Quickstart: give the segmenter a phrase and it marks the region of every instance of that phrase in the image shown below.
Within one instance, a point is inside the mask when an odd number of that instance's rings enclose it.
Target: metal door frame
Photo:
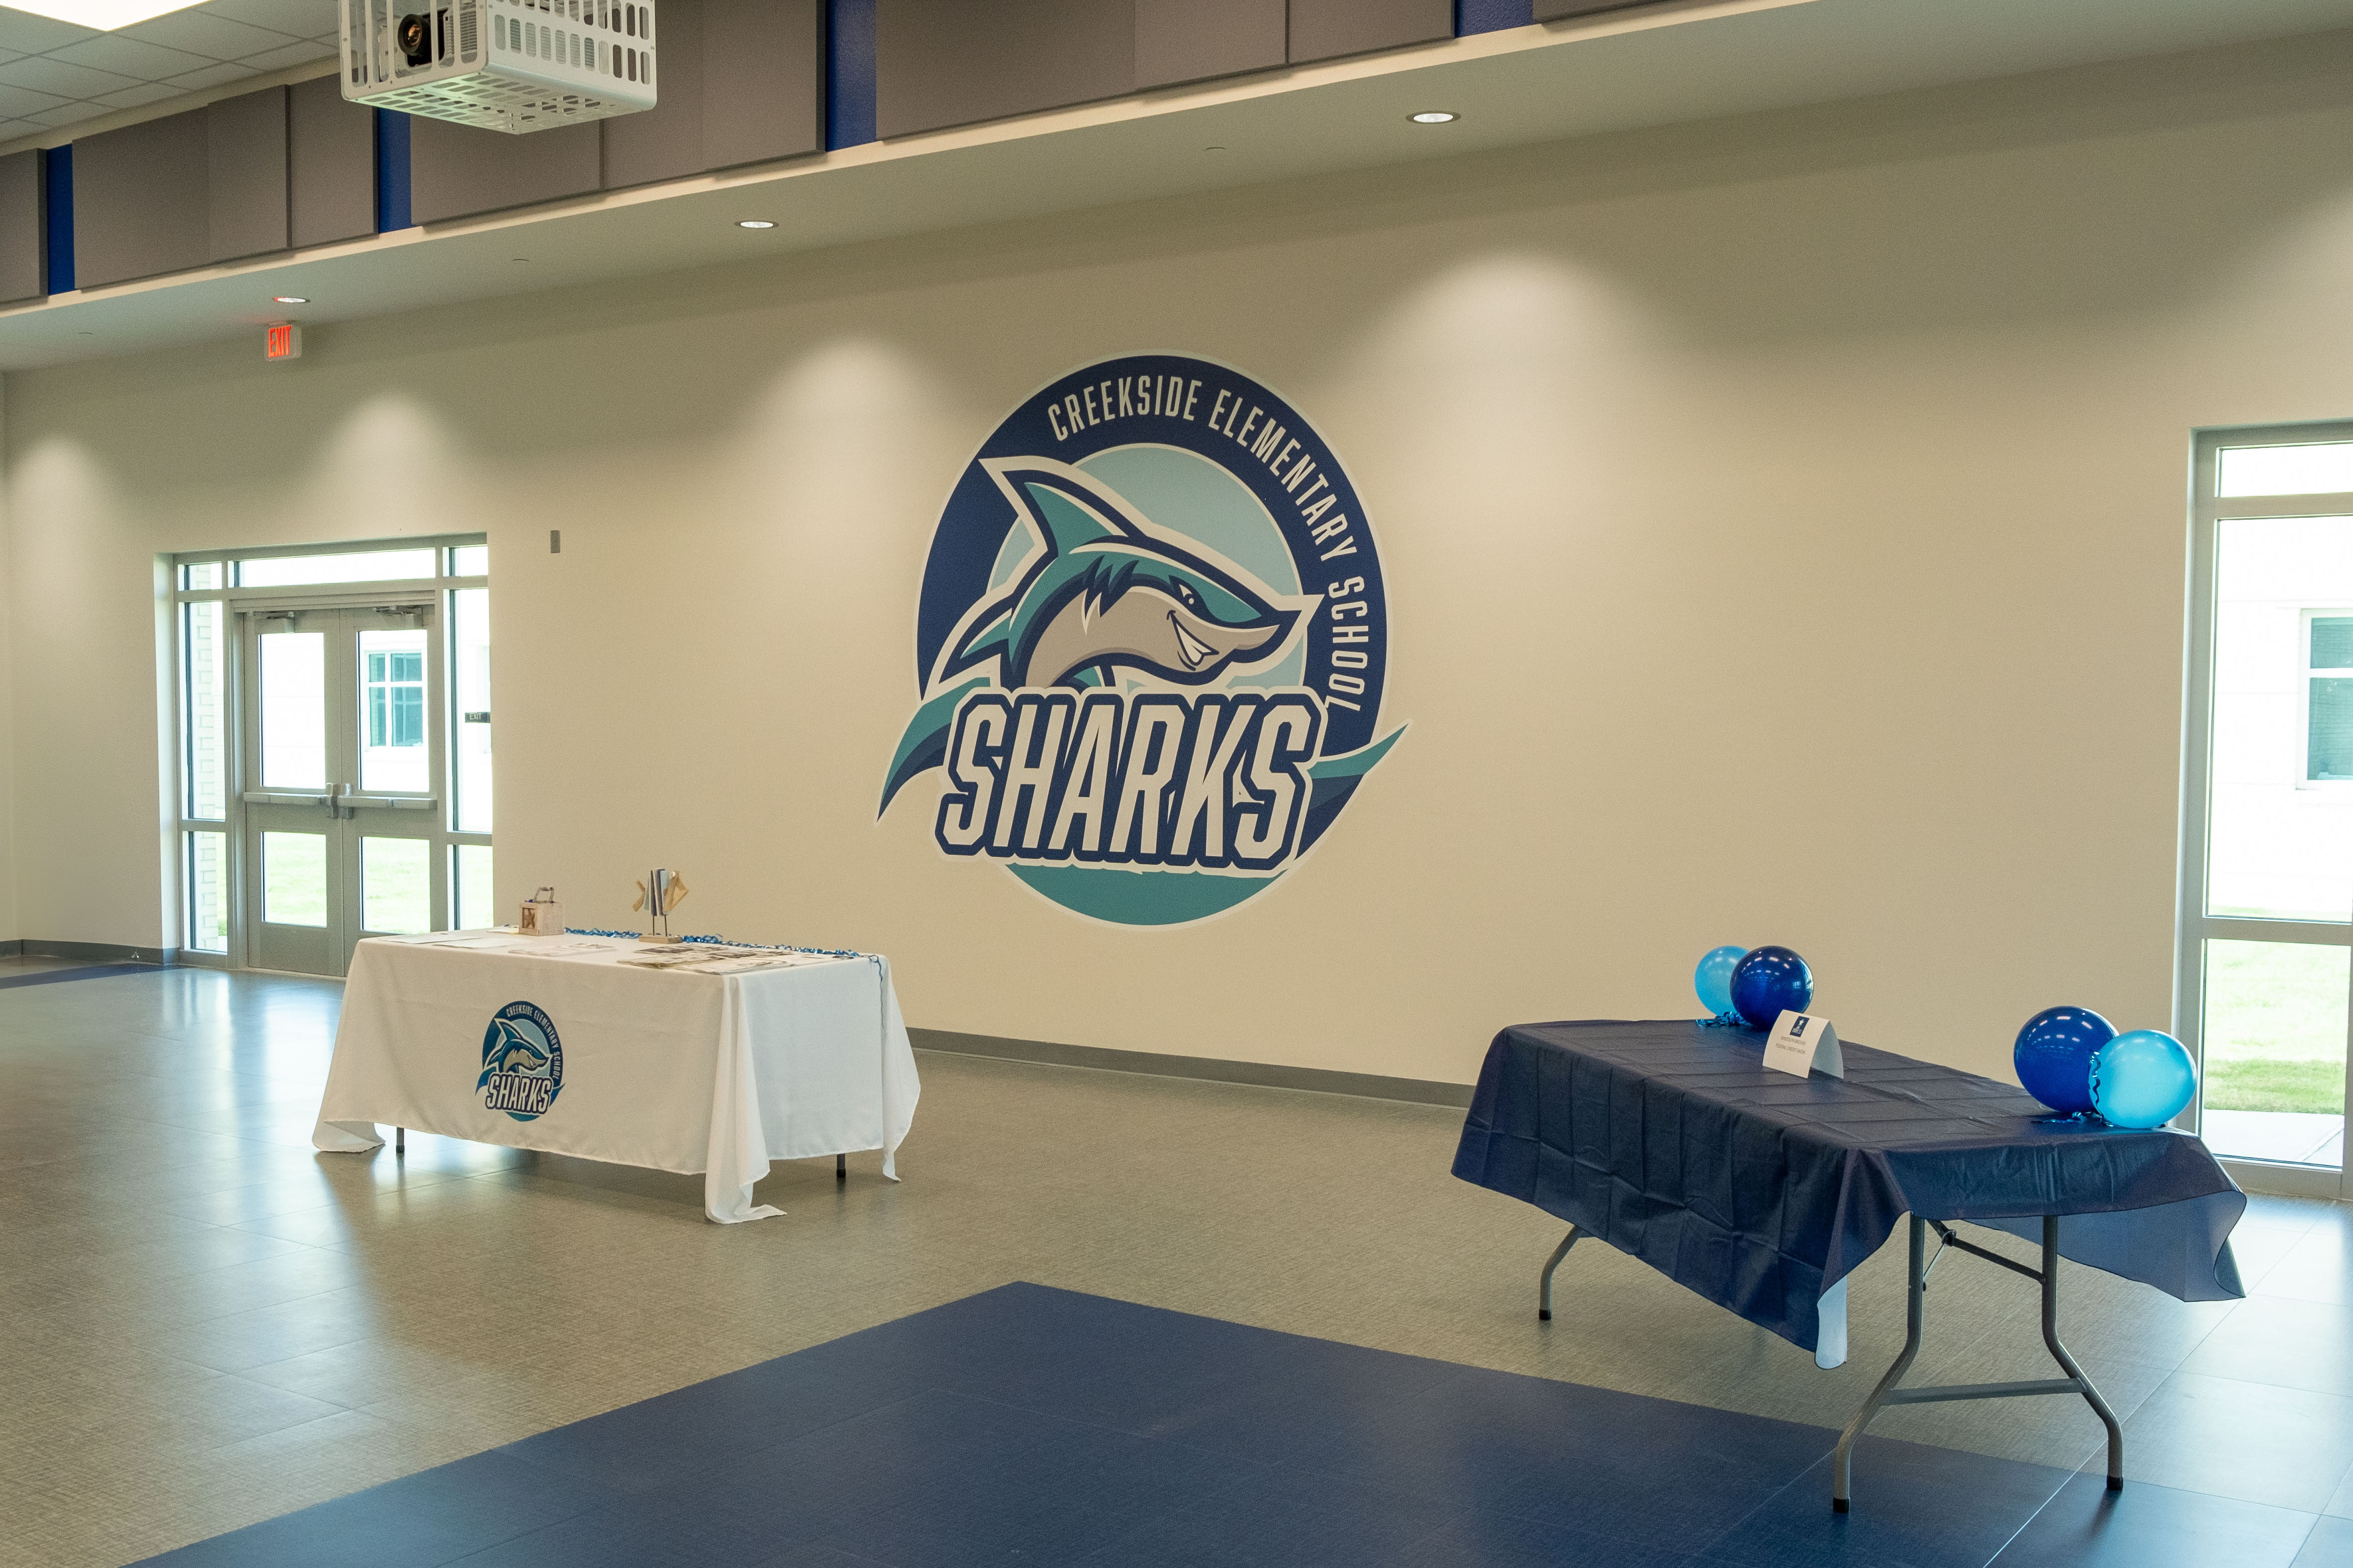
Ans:
[[[368,609],[392,605],[429,605],[427,707],[432,809],[414,812],[431,825],[431,832],[391,835],[429,838],[434,927],[445,928],[455,910],[454,852],[458,845],[492,846],[493,835],[454,830],[454,703],[448,665],[456,618],[454,592],[489,587],[487,574],[458,574],[451,551],[487,545],[486,536],[477,533],[192,552],[158,559],[167,619],[172,700],[164,735],[178,808],[166,864],[176,868],[180,962],[206,966],[249,967],[254,938],[248,910],[257,900],[244,795],[259,784],[247,775],[254,757],[248,728],[259,724],[248,687],[251,661],[247,649],[252,614],[263,610]],[[223,816],[194,816],[186,727],[190,701],[183,605],[217,600],[224,607]],[[237,562],[287,556],[310,556],[423,549],[435,551],[436,576],[408,579],[265,587],[185,588],[185,567],[219,562],[224,580],[234,578]],[[193,918],[191,833],[219,833],[225,844],[226,952],[194,949],[185,942],[186,923]],[[357,882],[352,879],[349,918],[355,930],[361,914]],[[331,928],[341,914],[331,907]]]

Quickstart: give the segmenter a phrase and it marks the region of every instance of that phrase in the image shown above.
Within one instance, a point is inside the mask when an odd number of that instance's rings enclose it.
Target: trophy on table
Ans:
[[[645,910],[647,914],[646,941],[667,942],[672,940],[668,919],[670,912],[688,896],[689,889],[680,875],[666,868],[657,868],[648,873],[645,880],[638,883],[638,897],[632,907],[633,910]]]

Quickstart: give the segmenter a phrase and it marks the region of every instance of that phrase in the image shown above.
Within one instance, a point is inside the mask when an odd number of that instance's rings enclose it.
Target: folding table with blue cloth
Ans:
[[[2114,1415],[2057,1337],[2059,1258],[2150,1284],[2189,1302],[2243,1297],[2227,1236],[2245,1208],[2244,1195],[2196,1136],[2165,1128],[2133,1130],[2055,1115],[2017,1087],[1846,1042],[1844,1077],[1795,1077],[1763,1065],[1764,1032],[1688,1021],[1568,1021],[1509,1026],[1489,1047],[1452,1168],[1457,1177],[1535,1205],[1571,1226],[1541,1274],[1539,1317],[1550,1318],[1553,1273],[1581,1236],[1603,1240],[1836,1367],[1845,1360],[1846,1277],[1910,1215],[1906,1345],[1841,1435],[1833,1458],[1832,1508],[1848,1511],[1852,1445],[1883,1405],[2050,1394],[2080,1394],[2107,1426],[2109,1488],[2122,1489],[2122,1433]],[[1940,1244],[2037,1279],[2042,1292],[2043,1341],[2065,1377],[2033,1382],[1907,1388],[1899,1385],[1921,1345],[1928,1231]],[[2031,1268],[1955,1233],[1955,1220],[2000,1228],[2041,1244],[2041,1268]]]

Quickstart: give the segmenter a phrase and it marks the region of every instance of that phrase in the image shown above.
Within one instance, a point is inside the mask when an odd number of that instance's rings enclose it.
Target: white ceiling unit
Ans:
[[[420,116],[519,134],[651,109],[657,104],[655,7],[650,4],[584,0],[342,0],[343,96],[349,100]]]

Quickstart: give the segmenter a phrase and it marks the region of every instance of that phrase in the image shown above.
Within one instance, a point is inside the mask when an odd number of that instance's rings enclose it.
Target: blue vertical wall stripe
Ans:
[[[876,0],[828,0],[827,37],[827,144],[829,150],[876,141]]]
[[[413,226],[411,213],[410,119],[405,113],[381,109],[376,111],[376,225],[379,234]]]
[[[76,279],[72,190],[72,146],[69,144],[44,151],[45,292],[52,295],[75,289]]]
[[[1455,0],[1455,31],[1458,36],[1466,36],[1534,25],[1534,0]]]

